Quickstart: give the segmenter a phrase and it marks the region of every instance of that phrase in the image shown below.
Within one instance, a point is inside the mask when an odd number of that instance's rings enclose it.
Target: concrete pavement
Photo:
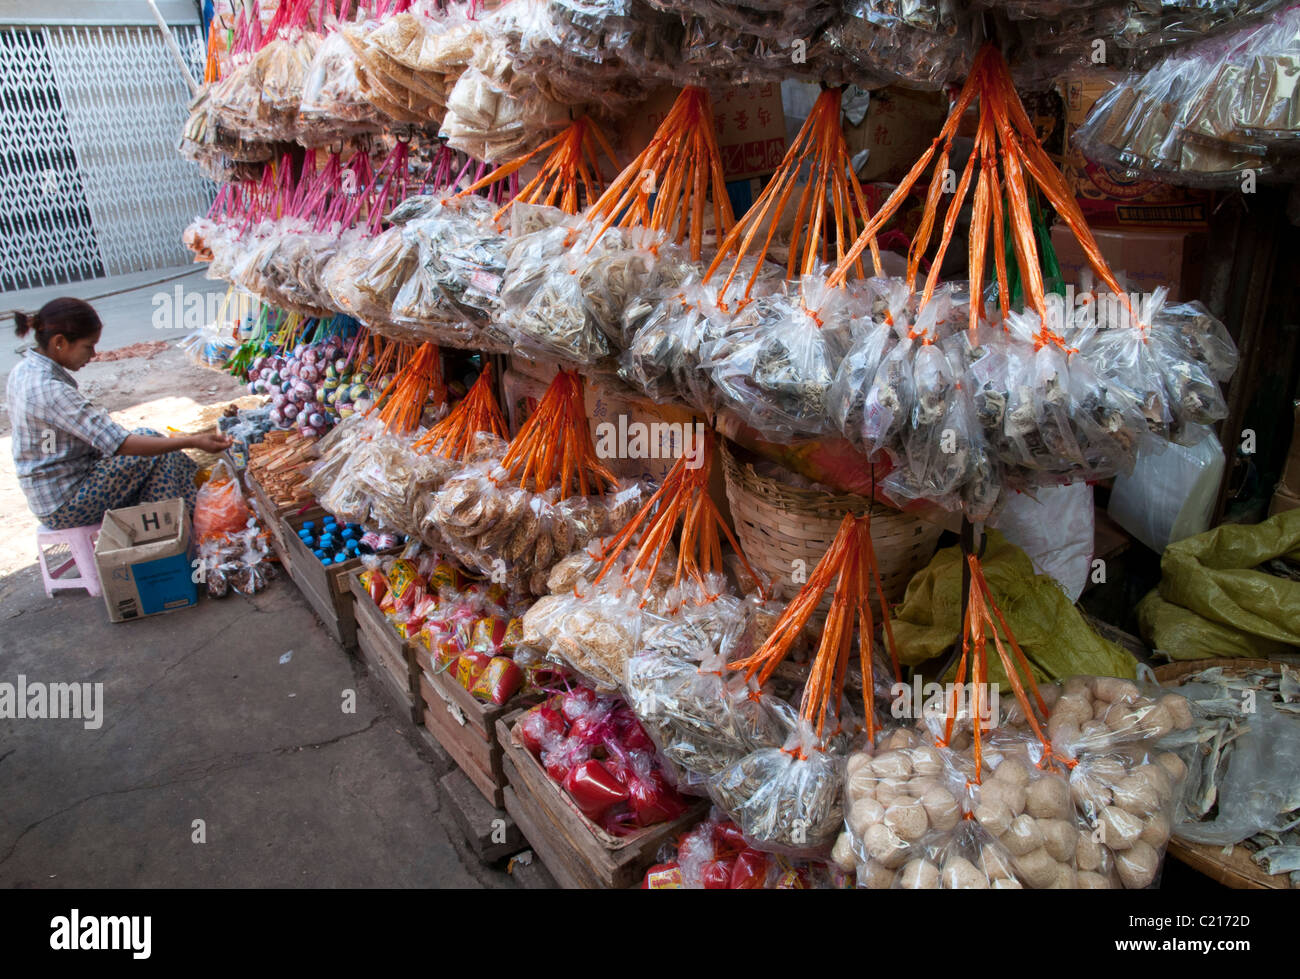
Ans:
[[[287,576],[251,600],[234,594],[186,610],[112,626],[101,599],[67,591],[48,600],[30,568],[4,603],[0,625],[0,681],[103,683],[103,726],[90,731],[78,720],[0,718],[0,887],[518,887],[512,876],[481,864],[467,849],[436,784],[452,763],[421,741],[408,716],[399,716],[364,667],[327,637]],[[342,711],[346,690],[356,691],[356,713]]]

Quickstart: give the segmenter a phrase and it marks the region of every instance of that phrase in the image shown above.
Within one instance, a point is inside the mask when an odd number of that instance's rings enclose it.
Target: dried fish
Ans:
[[[1285,846],[1275,845],[1260,851],[1252,856],[1252,860],[1257,864],[1267,873],[1271,875],[1300,871],[1300,846],[1289,845]]]

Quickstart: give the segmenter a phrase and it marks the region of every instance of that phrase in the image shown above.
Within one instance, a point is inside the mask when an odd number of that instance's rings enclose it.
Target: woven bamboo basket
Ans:
[[[806,581],[833,541],[845,514],[871,514],[871,535],[885,596],[891,604],[901,599],[911,578],[931,560],[943,528],[857,495],[828,493],[795,487],[756,472],[752,465],[737,460],[724,441],[721,447],[727,494],[737,535],[746,556],[755,569],[769,575],[778,599],[789,601],[802,587],[795,574]],[[813,622],[820,625],[829,609],[833,588],[826,591]],[[873,591],[871,599],[874,611],[879,615],[878,601]]]

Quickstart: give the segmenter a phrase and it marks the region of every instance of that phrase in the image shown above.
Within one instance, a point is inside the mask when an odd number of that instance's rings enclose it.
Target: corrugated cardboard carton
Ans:
[[[118,622],[192,606],[198,601],[189,552],[190,532],[184,501],[176,499],[106,511],[95,549],[95,557],[110,621]]]

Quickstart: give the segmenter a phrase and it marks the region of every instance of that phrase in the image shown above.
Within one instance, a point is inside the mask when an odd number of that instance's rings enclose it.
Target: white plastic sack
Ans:
[[[1116,476],[1107,512],[1118,524],[1144,544],[1160,554],[1170,543],[1207,531],[1226,464],[1224,451],[1217,437],[1207,429],[1205,438],[1191,448],[1169,442],[1163,452],[1140,451],[1132,476]]]
[[[1053,577],[1071,601],[1077,601],[1087,582],[1093,554],[1095,531],[1093,493],[1091,485],[1081,482],[1058,487],[1044,487],[1035,491],[1036,499],[1019,492],[1011,495],[994,525],[1011,542],[1025,551],[1038,572]]]

